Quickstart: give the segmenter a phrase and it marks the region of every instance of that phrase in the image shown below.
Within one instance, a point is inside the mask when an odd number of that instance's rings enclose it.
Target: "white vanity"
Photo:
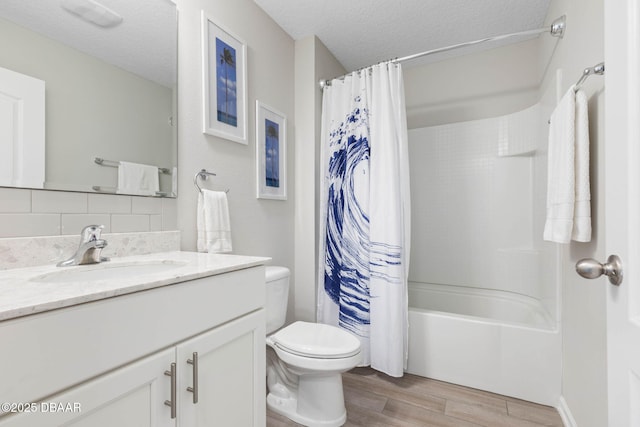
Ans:
[[[102,264],[62,268],[44,266],[0,271],[0,426],[151,426],[265,426],[265,379],[264,258],[184,252],[169,252],[120,258]]]

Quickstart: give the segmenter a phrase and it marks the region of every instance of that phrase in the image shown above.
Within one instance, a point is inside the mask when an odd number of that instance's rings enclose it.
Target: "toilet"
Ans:
[[[285,322],[289,284],[289,270],[284,267],[267,266],[266,271],[266,322],[268,408],[300,424],[311,427],[335,427],[343,425],[346,421],[346,416],[341,373],[353,368],[361,362],[360,341],[350,333],[334,326],[298,321],[281,329]]]

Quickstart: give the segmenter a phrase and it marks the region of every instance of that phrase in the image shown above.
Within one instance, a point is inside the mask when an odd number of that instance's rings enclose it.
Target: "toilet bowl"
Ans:
[[[284,324],[289,282],[289,270],[283,267],[266,267],[267,301],[266,307],[267,327],[267,384],[268,388],[267,405],[270,409],[300,424],[311,427],[331,427],[344,425],[346,418],[341,373],[353,368],[361,362],[360,341],[348,332],[334,326],[299,321],[278,330]]]

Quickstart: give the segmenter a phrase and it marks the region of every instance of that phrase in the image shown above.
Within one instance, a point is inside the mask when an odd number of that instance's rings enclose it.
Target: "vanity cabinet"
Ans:
[[[158,427],[173,426],[265,426],[265,366],[264,267],[258,266],[39,314],[0,322],[0,337],[8,338],[0,355],[0,364],[6,372],[0,382],[0,402],[15,403],[21,412],[0,415],[0,427],[73,425],[78,426]]]
[[[178,376],[178,395],[177,417],[179,426],[265,426],[265,362],[264,353],[265,322],[262,311],[253,314],[196,337],[178,346],[175,359],[182,364],[182,371]],[[261,376],[256,378],[258,372]]]
[[[15,407],[17,413],[0,417],[0,427],[32,427],[70,425],[76,427],[148,426],[167,427],[176,426],[175,421],[170,418],[168,409],[160,400],[169,395],[170,382],[166,378],[164,371],[175,360],[175,351],[165,350],[75,387],[67,391],[33,403],[28,407]],[[23,406],[29,402],[22,402]]]

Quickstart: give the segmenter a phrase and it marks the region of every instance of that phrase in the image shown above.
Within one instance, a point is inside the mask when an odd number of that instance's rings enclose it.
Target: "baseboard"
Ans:
[[[557,409],[562,420],[564,427],[577,427],[577,423],[573,417],[566,401],[563,396],[560,396],[559,403]]]

